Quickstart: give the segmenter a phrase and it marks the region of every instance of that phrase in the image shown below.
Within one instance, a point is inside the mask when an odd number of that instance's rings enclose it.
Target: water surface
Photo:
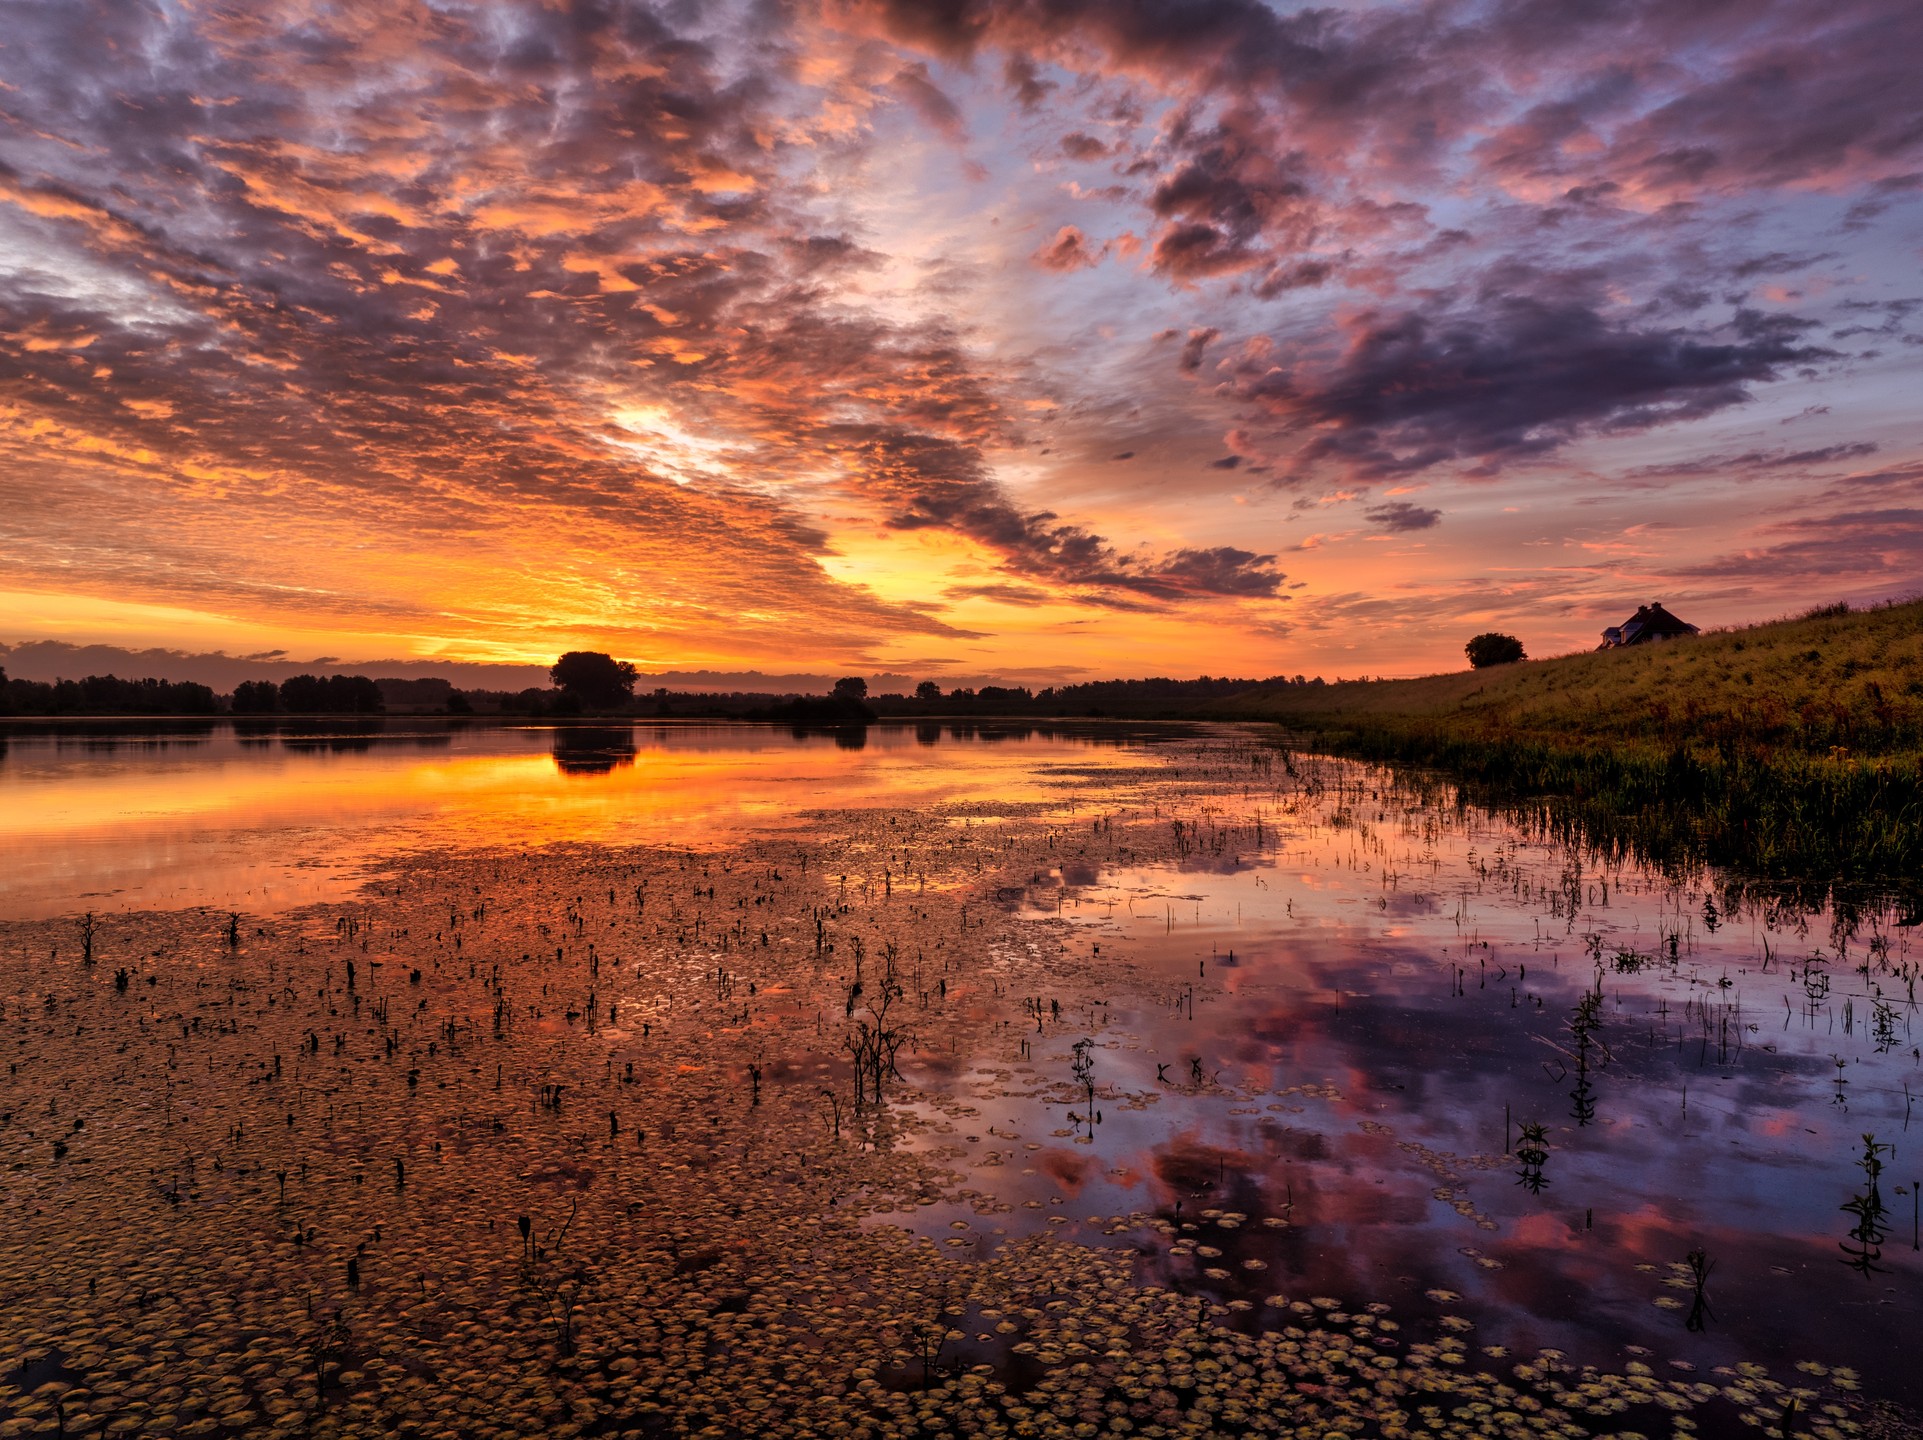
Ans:
[[[123,734],[106,725],[0,727],[0,917],[18,918],[105,907],[233,906],[265,912],[349,895],[369,863],[424,846],[673,843],[705,846],[752,832],[804,826],[807,813],[825,807],[926,806],[979,796],[1026,802],[1052,793],[1046,777],[1054,764],[1124,767],[1138,762],[1152,728],[981,723],[908,725],[805,732],[775,726],[684,723],[609,726],[472,725],[394,720],[357,726],[220,724]]]
[[[1366,767],[1320,761],[1328,789],[1283,806],[1218,795],[1220,809],[1189,814],[1197,852],[1172,864],[1107,866],[1072,860],[1030,878],[1021,907],[1087,957],[1089,992],[1066,1022],[1037,1023],[1027,1052],[980,1066],[968,1091],[1003,1133],[974,1143],[1016,1208],[998,1228],[1011,1235],[1049,1224],[1099,1240],[1122,1214],[1150,1210],[1168,1223],[1140,1237],[1145,1275],[1225,1301],[1374,1294],[1460,1321],[1488,1356],[1553,1347],[1592,1363],[1652,1356],[1678,1374],[1753,1361],[1863,1369],[1883,1394],[1919,1395],[1906,1356],[1923,1311],[1917,1218],[1923,1147],[1911,1134],[1923,1070],[1916,1019],[1917,944],[1898,906],[1837,916],[1730,896],[1710,873],[1671,877],[1585,855],[1476,811],[1423,802]],[[1211,833],[1266,810],[1276,845],[1256,853],[1210,847]],[[1074,1085],[1072,1041],[1090,1036],[1098,1125]],[[1102,966],[1124,959],[1146,968],[1147,985],[1103,989]],[[932,1235],[952,1217],[937,1209],[915,1220]],[[1708,1268],[1700,1307],[1691,1256]]]
[[[822,986],[842,983],[820,937],[828,915],[844,942],[878,924],[913,954],[920,1020],[895,1105],[918,1122],[888,1142],[958,1169],[967,1188],[868,1218],[984,1260],[1037,1233],[1132,1250],[1137,1278],[1203,1298],[1234,1326],[1285,1325],[1306,1306],[1381,1302],[1491,1372],[1545,1351],[1611,1370],[1703,1377],[1754,1365],[1916,1405],[1923,1397],[1906,1340],[1923,1324],[1923,1149],[1910,1135],[1923,1069],[1912,914],[1870,899],[1842,913],[1761,896],[1712,872],[1662,873],[1534,831],[1368,767],[1280,752],[1249,734],[1043,726],[885,727],[834,736],[755,726],[393,727],[360,732],[15,735],[0,762],[0,919],[210,905],[259,915],[349,894],[390,859],[434,848],[495,853],[577,842],[686,848],[667,900],[607,891],[606,945],[644,921],[716,986],[715,1043],[751,1043],[803,1106],[847,1078]],[[830,831],[844,848],[815,862],[855,873],[808,908],[809,925],[770,945],[761,890],[716,900],[709,860],[742,840]],[[938,934],[886,898],[926,859],[889,827],[910,812],[968,828],[975,856],[1024,855],[998,874],[975,859],[959,930]],[[985,1326],[953,1353],[1013,1375],[1021,1346]],[[758,965],[767,1000],[742,1001],[730,972]],[[762,851],[769,883],[794,884],[794,867]],[[560,938],[586,936],[587,911],[568,905]],[[1003,976],[1050,974],[1050,992],[1020,991]],[[629,1026],[607,1057],[650,1053]],[[640,1008],[652,961],[631,965],[637,1014]],[[780,1022],[752,1019],[756,1004],[794,1006]]]

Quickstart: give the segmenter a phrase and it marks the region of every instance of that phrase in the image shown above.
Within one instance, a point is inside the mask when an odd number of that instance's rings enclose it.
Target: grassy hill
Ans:
[[[1364,757],[1437,766],[1499,804],[1530,803],[1553,823],[1578,822],[1592,838],[1659,858],[1701,859],[1766,876],[1823,883],[1840,879],[1911,880],[1923,871],[1923,601],[1861,611],[1832,607],[1795,619],[1664,643],[1415,679],[1259,690],[1224,707],[1240,716],[1278,721],[1322,746]]]
[[[1570,740],[1700,745],[1823,754],[1840,745],[1861,754],[1904,753],[1923,747],[1923,601],[1863,611],[1833,607],[1809,616],[1686,639],[1406,680],[1346,682],[1315,689],[1291,687],[1239,696],[1234,709],[1320,731],[1362,728],[1418,729],[1466,738],[1513,738],[1524,735]]]

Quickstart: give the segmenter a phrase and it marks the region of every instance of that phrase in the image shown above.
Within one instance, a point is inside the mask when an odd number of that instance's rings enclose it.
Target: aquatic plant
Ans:
[[[1525,1122],[1520,1128],[1520,1143],[1513,1152],[1523,1166],[1517,1175],[1517,1183],[1537,1195],[1550,1183],[1544,1174],[1544,1165],[1549,1157],[1546,1128],[1542,1123]]]
[[[1863,1188],[1840,1207],[1856,1220],[1842,1244],[1844,1263],[1866,1277],[1883,1271],[1881,1247],[1888,1234],[1888,1211],[1880,1190],[1880,1177],[1884,1167],[1884,1157],[1892,1152],[1892,1145],[1877,1142],[1873,1134],[1862,1135],[1863,1153],[1857,1163],[1863,1174]]]
[[[1072,1047],[1071,1069],[1077,1084],[1083,1092],[1083,1107],[1080,1116],[1070,1116],[1078,1124],[1087,1124],[1092,1137],[1093,1127],[1101,1121],[1101,1116],[1095,1105],[1095,1083],[1093,1078],[1094,1064],[1092,1039],[1085,1037],[1076,1041]]]
[[[1693,1293],[1691,1307],[1685,1322],[1686,1329],[1693,1333],[1703,1333],[1714,1316],[1708,1303],[1706,1289],[1709,1277],[1714,1268],[1714,1262],[1708,1258],[1706,1251],[1699,1247],[1689,1251],[1685,1260]]]

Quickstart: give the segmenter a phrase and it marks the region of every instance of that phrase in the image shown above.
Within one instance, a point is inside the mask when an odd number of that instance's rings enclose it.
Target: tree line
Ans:
[[[1255,689],[1323,685],[1319,677],[1148,679],[1096,681],[1039,689],[1018,686],[944,687],[929,679],[907,694],[872,694],[860,677],[844,677],[823,697],[738,692],[703,694],[658,689],[638,697],[634,692],[641,677],[635,666],[597,651],[562,655],[550,672],[551,687],[505,692],[455,690],[444,680],[377,680],[364,675],[297,675],[281,681],[246,681],[225,697],[202,683],[98,676],[50,682],[10,679],[0,668],[0,715],[379,716],[393,706],[415,714],[426,708],[449,714],[500,713],[560,718],[606,713],[775,719],[807,724],[862,724],[877,718],[940,715],[1171,717],[1204,713],[1211,704]]]
[[[220,713],[220,699],[209,686],[193,682],[171,682],[153,678],[126,680],[111,675],[42,682],[8,677],[0,668],[0,714],[29,716],[91,714],[172,715],[210,715]]]
[[[251,681],[238,684],[230,702],[233,714],[322,714],[377,715],[385,712],[385,700],[376,681],[366,676],[338,674],[330,676],[302,675],[288,678],[277,685],[270,681]]]
[[[295,676],[277,684],[270,681],[243,682],[228,700],[205,684],[152,678],[124,679],[111,675],[45,682],[9,677],[0,668],[0,714],[18,716],[121,715],[184,716],[294,714],[377,715],[385,712],[382,693],[376,681],[364,676]]]

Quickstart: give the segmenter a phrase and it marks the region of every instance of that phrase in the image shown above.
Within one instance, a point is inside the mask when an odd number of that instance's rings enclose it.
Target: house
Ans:
[[[1674,616],[1658,602],[1639,607],[1631,618],[1621,625],[1604,629],[1601,649],[1661,641],[1698,634],[1698,628]]]

